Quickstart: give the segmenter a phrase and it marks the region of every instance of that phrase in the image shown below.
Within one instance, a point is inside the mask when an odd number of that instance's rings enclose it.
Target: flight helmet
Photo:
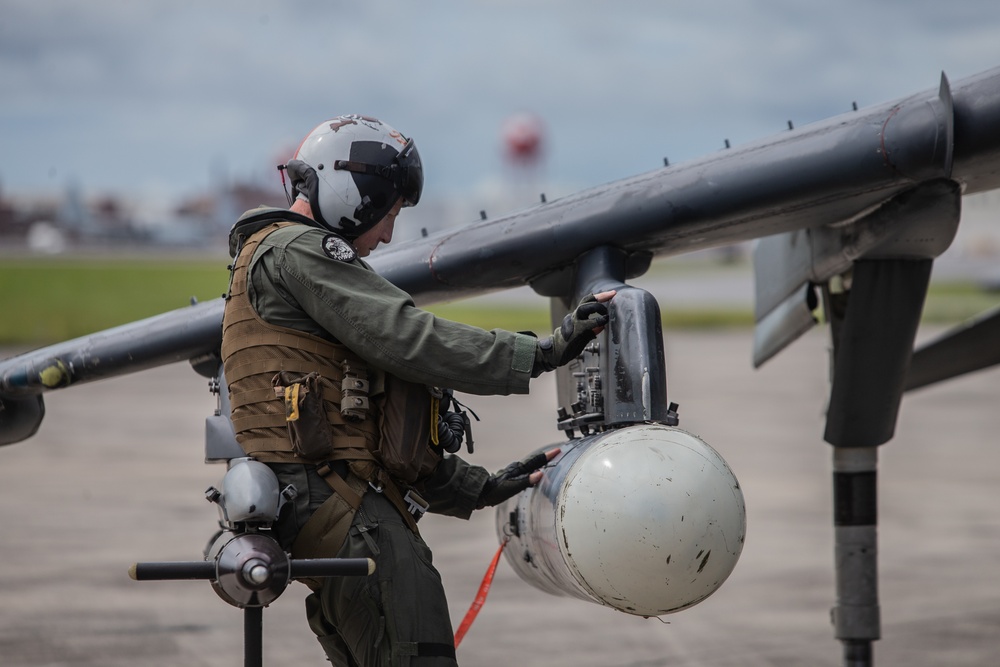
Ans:
[[[419,201],[423,184],[422,164],[414,142],[378,119],[359,115],[343,115],[323,122],[304,139],[292,159],[284,167],[290,178],[293,198],[303,195],[308,199],[315,220],[326,228],[349,239],[355,239],[383,219],[401,198],[404,206],[415,206]]]

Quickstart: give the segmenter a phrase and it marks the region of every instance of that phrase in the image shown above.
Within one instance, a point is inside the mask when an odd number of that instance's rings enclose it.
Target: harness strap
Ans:
[[[275,397],[275,391],[273,387],[264,387],[262,388],[230,392],[230,404],[233,409],[247,405],[262,402]]]
[[[385,496],[397,509],[406,524],[415,534],[419,534],[415,517],[411,514],[398,485],[392,480],[391,476],[379,467],[376,471],[375,476]]]
[[[247,316],[242,316],[244,312],[253,313],[252,307],[234,305],[232,309],[231,320],[227,328],[227,340],[222,353],[227,356],[233,351],[264,345],[276,345],[289,347],[327,357],[331,356],[333,345],[325,341],[302,337],[298,337],[294,340],[287,334],[276,331],[270,331],[266,332],[254,331],[253,342],[248,344],[246,340],[240,340],[241,334],[245,337],[249,336],[249,332],[241,332],[240,328],[246,329],[256,324],[256,321]]]
[[[251,376],[264,373],[276,373],[282,370],[307,374],[316,370],[322,375],[328,375],[339,374],[339,369],[332,366],[319,366],[314,362],[303,359],[291,359],[269,358],[244,363],[232,369],[231,373],[226,374],[227,382],[234,383]]]
[[[367,447],[366,440],[362,437],[348,437],[341,440],[346,444],[335,447],[330,460],[363,461],[368,461],[375,462],[376,459],[372,453]]]
[[[445,658],[456,659],[456,654],[455,647],[449,644],[433,642],[397,642],[394,646],[393,652],[398,656],[403,657],[441,657]]]
[[[287,387],[278,385],[271,387],[268,394],[254,395],[254,399],[259,400],[264,400],[271,398],[284,399]],[[340,404],[342,394],[337,392],[336,390],[326,385],[326,382],[323,382],[323,389],[321,395],[323,400],[335,404]],[[247,390],[256,392],[261,390]],[[243,392],[240,392],[238,395],[242,396]]]
[[[234,428],[238,431],[260,428],[277,428],[286,426],[286,415],[283,413],[271,413],[273,414],[250,415],[242,417],[233,418],[233,422]],[[340,425],[347,424],[339,411],[328,411],[326,413],[329,423],[333,425]],[[244,405],[255,402],[251,400],[246,400],[238,405]],[[232,404],[236,405],[235,400]]]
[[[317,467],[317,473],[329,484],[333,491],[342,497],[350,506],[352,510],[356,510],[361,505],[362,497],[359,493],[355,492],[341,476],[328,464],[323,464]]]
[[[291,552],[294,558],[333,558],[338,554],[349,532],[356,511],[340,493],[333,493],[312,515],[301,529],[292,546]],[[360,497],[368,487],[367,483],[349,474],[344,482],[354,494]],[[315,579],[301,580],[314,591],[320,589],[323,580]]]
[[[284,413],[272,414],[250,415],[242,417],[236,417],[231,420],[236,431],[240,432],[251,429],[286,427],[286,417]]]

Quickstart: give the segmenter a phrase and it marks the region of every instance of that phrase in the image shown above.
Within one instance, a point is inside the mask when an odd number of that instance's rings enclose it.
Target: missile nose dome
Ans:
[[[732,571],[741,552],[745,535],[745,510],[743,497],[735,476],[719,455],[703,441],[681,430],[655,426],[643,426],[611,436],[597,444],[570,470],[562,490],[556,520],[560,545],[583,586],[604,603],[631,613],[657,615],[677,611],[699,602],[716,590]]]
[[[519,496],[516,510],[509,503],[498,508],[498,531],[512,532],[511,520],[518,517],[511,545],[506,551],[509,562],[522,578],[545,591],[588,599],[633,615],[654,616],[675,612],[697,604],[717,590],[734,569],[744,543],[746,526],[744,498],[736,477],[719,454],[699,438],[680,429],[647,423],[583,438],[547,471],[542,483]]]

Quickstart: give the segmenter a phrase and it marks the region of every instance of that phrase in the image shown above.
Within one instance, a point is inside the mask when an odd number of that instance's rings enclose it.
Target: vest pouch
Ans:
[[[273,377],[272,382],[277,397],[284,399],[287,430],[294,453],[307,462],[325,462],[333,457],[332,431],[323,399],[322,378],[317,371],[304,375],[281,371]]]
[[[380,414],[380,440],[377,456],[383,467],[395,478],[408,484],[430,473],[441,458],[430,447],[431,427],[437,428],[437,415],[432,413],[432,396],[425,385],[408,382],[390,374],[386,374]]]

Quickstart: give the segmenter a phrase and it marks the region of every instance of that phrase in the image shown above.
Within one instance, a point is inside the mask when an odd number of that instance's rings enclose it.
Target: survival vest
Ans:
[[[245,240],[233,264],[230,290],[224,310],[222,356],[232,409],[232,419],[237,439],[247,455],[266,463],[311,463],[328,468],[331,462],[346,461],[354,475],[378,488],[384,488],[411,525],[412,520],[399,490],[431,472],[440,460],[440,451],[431,444],[431,428],[437,428],[434,400],[426,386],[407,382],[391,374],[372,369],[346,346],[300,331],[267,323],[256,313],[247,294],[249,267],[258,245],[275,230],[297,223],[277,222],[264,227]],[[333,488],[354,506],[359,497],[352,498],[337,474],[325,475]]]

